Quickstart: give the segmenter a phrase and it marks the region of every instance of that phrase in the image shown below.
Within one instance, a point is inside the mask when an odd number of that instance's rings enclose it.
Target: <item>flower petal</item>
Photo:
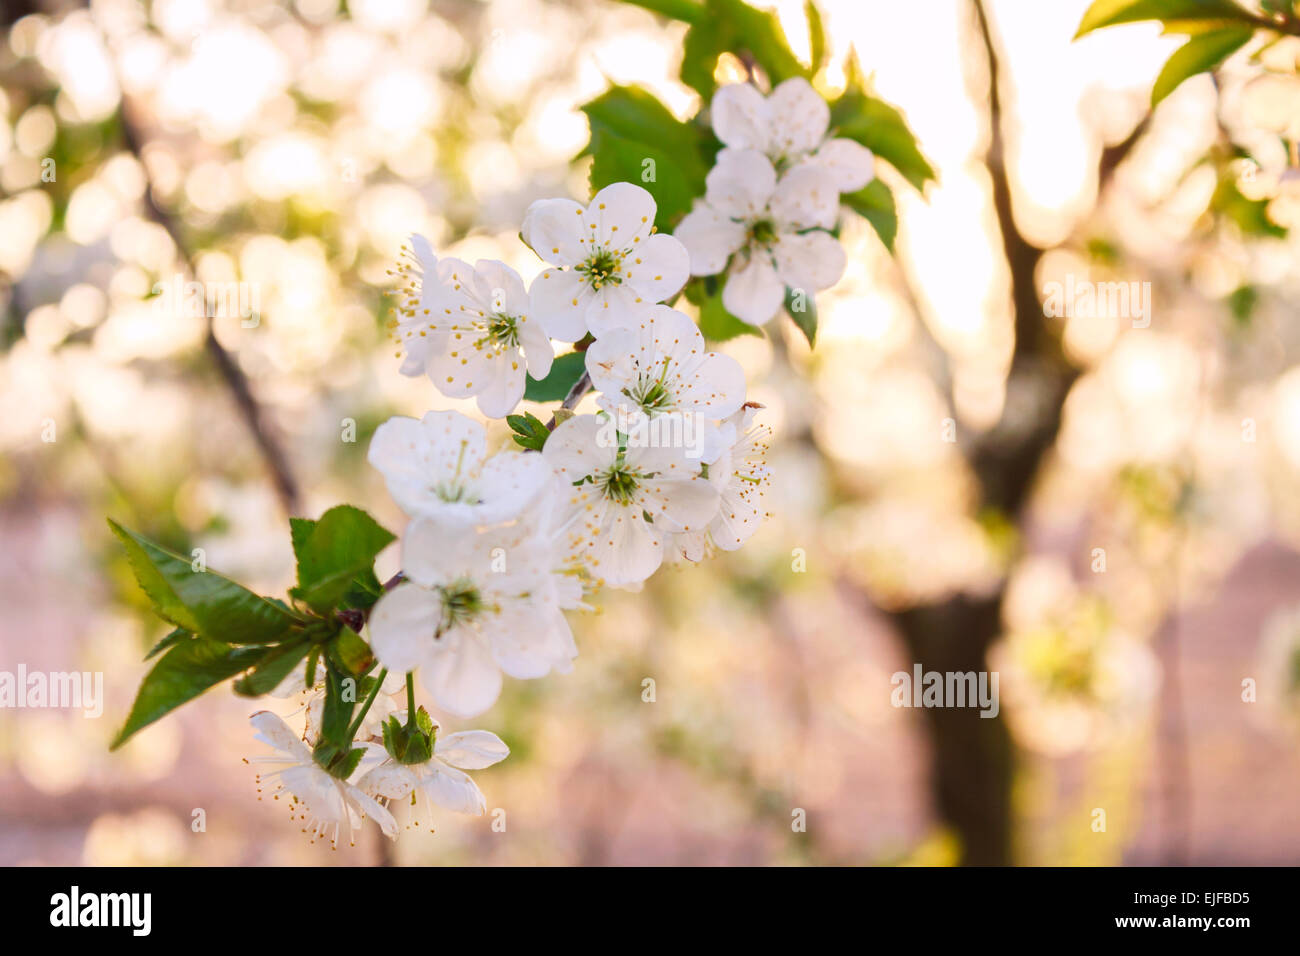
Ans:
[[[381,597],[374,606],[369,618],[369,643],[380,663],[391,672],[408,673],[429,660],[434,648],[434,638],[442,616],[442,604],[438,594],[412,583],[403,583]]]
[[[853,192],[863,188],[874,178],[874,157],[870,150],[853,140],[837,137],[824,143],[806,163],[821,169],[829,175],[840,193]]]
[[[658,303],[670,298],[681,290],[690,274],[690,255],[682,242],[672,236],[657,233],[641,243],[624,261],[626,281],[647,303]]]
[[[539,322],[549,338],[573,343],[587,334],[586,311],[594,296],[592,288],[578,272],[551,268],[544,270],[534,279],[530,287],[530,315]]]
[[[784,286],[766,255],[754,254],[739,272],[733,267],[723,291],[723,305],[731,314],[752,325],[759,326],[769,321],[776,315],[784,300]]]
[[[567,483],[571,484],[610,466],[617,455],[617,447],[608,447],[600,442],[602,420],[592,413],[576,416],[562,423],[554,430],[543,448],[542,454],[554,472]]]
[[[770,207],[778,232],[789,232],[815,227],[828,229],[834,226],[839,214],[839,192],[830,173],[811,164],[803,164],[792,169],[783,176],[772,196]]]
[[[496,734],[483,730],[472,730],[454,733],[445,737],[439,737],[435,745],[435,753],[444,762],[454,767],[468,770],[481,769],[494,765],[507,757],[510,752],[508,747]]]
[[[718,138],[728,147],[766,151],[771,123],[768,103],[760,91],[748,83],[736,83],[721,86],[714,95],[710,108],[712,127]]]
[[[746,232],[744,227],[706,203],[698,203],[695,208],[682,219],[674,233],[675,237],[685,246],[689,256],[690,270],[692,275],[712,275],[722,271],[731,255],[744,244]]]
[[[653,196],[644,188],[628,182],[616,182],[599,190],[587,208],[586,226],[593,229],[597,244],[611,250],[624,250],[645,243],[650,236],[654,225],[657,207]]]
[[[305,744],[281,717],[269,711],[262,710],[255,713],[250,717],[250,722],[256,731],[255,739],[265,743],[295,760],[311,762],[311,753]]]
[[[770,111],[768,156],[795,159],[815,150],[825,138],[830,119],[830,111],[826,102],[804,77],[791,77],[778,85],[766,102]]]
[[[444,808],[455,812],[480,815],[486,810],[486,801],[478,787],[468,775],[436,760],[431,760],[427,766],[429,772],[425,774],[421,780],[421,787],[431,801]]]
[[[525,215],[521,230],[522,238],[544,261],[561,266],[571,266],[586,258],[585,245],[578,240],[587,238],[588,233],[583,220],[584,211],[581,205],[571,200],[559,198],[540,200],[531,204]]]
[[[470,717],[478,715],[492,706],[499,696],[502,684],[501,672],[485,642],[472,632],[460,627],[444,635],[438,642],[443,645],[421,669],[421,679],[424,687],[434,698],[438,706],[459,717]]]
[[[781,234],[773,250],[777,273],[786,286],[807,292],[818,291],[828,288],[838,282],[846,266],[846,255],[840,242],[828,233],[815,231],[801,234]]]
[[[706,199],[721,215],[747,221],[758,219],[766,215],[768,204],[777,188],[777,176],[771,162],[762,153],[752,150],[723,149],[719,154],[715,165],[706,178]]]

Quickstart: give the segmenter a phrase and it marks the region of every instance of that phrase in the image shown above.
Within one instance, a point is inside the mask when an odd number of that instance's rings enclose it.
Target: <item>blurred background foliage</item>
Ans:
[[[1213,73],[1186,81],[1151,112],[1151,85],[1181,41],[1146,23],[1073,38],[1087,3],[948,0],[928,5],[824,0],[824,52],[800,0],[769,4],[797,60],[832,98],[850,86],[855,58],[872,89],[901,108],[938,180],[880,164],[899,211],[892,256],[874,223],[846,216],[847,274],[818,301],[817,349],[790,323],[726,341],[775,430],[772,520],[742,551],[656,576],[642,593],[612,593],[574,623],[581,654],[572,676],[509,684],[498,706],[476,722],[507,740],[513,756],[477,779],[508,827],[447,815],[436,834],[335,854],[336,863],[620,863],[1293,862],[1299,852],[1295,582],[1300,574],[1300,242],[1256,186],[1287,161],[1284,142],[1255,122],[1242,90],[1296,53],[1247,45]],[[640,85],[685,120],[714,83],[743,80],[753,65],[726,53],[681,81],[689,25],[638,7],[690,13],[696,4],[594,0],[95,0],[89,4],[10,2],[0,58],[0,668],[104,671],[104,718],[59,711],[0,711],[0,863],[316,863],[326,854],[253,797],[248,703],[219,688],[110,755],[106,747],[146,667],[139,658],[167,629],[149,614],[103,521],[105,514],[270,594],[293,581],[286,519],[352,501],[397,530],[400,516],[363,456],[371,432],[388,415],[451,407],[426,381],[401,378],[386,340],[388,270],[411,231],[457,256],[504,258],[530,279],[542,266],[515,238],[526,206],[541,196],[589,194],[588,117],[581,109],[613,85]],[[999,670],[1002,714],[892,708],[890,675],[918,663],[935,670]],[[1065,282],[1150,282],[1150,327],[1113,315],[1045,316],[1044,289]],[[177,279],[252,289],[257,320],[189,314],[164,293]]]

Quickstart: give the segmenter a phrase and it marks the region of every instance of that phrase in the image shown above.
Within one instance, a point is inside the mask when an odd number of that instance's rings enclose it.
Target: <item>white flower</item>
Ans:
[[[549,373],[554,355],[551,343],[538,321],[531,321],[528,295],[520,276],[504,262],[480,259],[474,266],[454,257],[438,260],[423,237],[412,237],[420,279],[418,296],[402,310],[403,317],[393,335],[407,354],[401,370],[406,375],[426,374],[443,395],[460,399],[475,396],[481,413],[499,419],[511,413],[524,395],[526,373],[539,380]]]
[[[674,237],[654,233],[656,202],[646,190],[629,183],[614,183],[599,191],[587,207],[568,199],[541,200],[530,205],[522,227],[523,240],[544,260],[559,268],[548,268],[538,275],[530,287],[531,310],[551,337],[563,341],[578,341],[589,332],[598,338],[615,317],[668,299],[680,290],[689,276],[688,254]]]
[[[611,586],[636,585],[648,577],[662,564],[664,535],[704,528],[718,508],[719,494],[700,474],[700,464],[689,462],[683,448],[628,446],[603,441],[605,425],[603,416],[579,415],[556,427],[542,453],[560,477],[574,486],[573,496],[581,509],[581,548],[590,571]]]
[[[838,193],[824,171],[805,165],[791,170],[778,181],[775,169],[765,155],[753,150],[727,150],[708,175],[706,197],[681,222],[675,232],[690,252],[691,273],[709,276],[730,267],[722,302],[729,312],[751,325],[763,325],[777,313],[784,300],[786,287],[809,293],[833,286],[843,273],[847,258],[838,241],[825,230],[833,227],[838,215]]]
[[[271,746],[277,753],[249,758],[249,762],[279,765],[280,769],[257,776],[259,795],[263,784],[273,782],[272,798],[278,800],[283,792],[288,792],[291,817],[303,821],[303,831],[312,835],[312,842],[328,834],[332,846],[337,847],[341,827],[346,824],[349,843],[355,845],[353,838],[367,815],[373,817],[385,835],[395,839],[398,828],[393,816],[369,795],[354,785],[331,775],[313,760],[311,750],[280,717],[268,711],[258,711],[250,719],[258,740]]]
[[[431,517],[452,525],[491,524],[514,518],[529,506],[549,480],[550,472],[537,454],[503,451],[486,460],[486,430],[483,425],[454,411],[431,411],[420,420],[397,416],[378,426],[368,450],[368,461],[384,475],[388,490],[401,509],[412,517]]]
[[[557,600],[552,578],[560,560],[552,541],[539,535],[528,522],[481,531],[418,519],[410,524],[402,542],[402,568],[408,580],[383,596],[374,606],[369,621],[370,643],[378,660],[391,672],[419,671],[421,682],[441,708],[462,717],[475,716],[492,706],[500,692],[503,672],[519,679],[539,678],[553,670],[568,671],[577,652],[570,629]]]
[[[703,422],[724,418],[734,413],[744,401],[746,386],[743,370],[732,357],[707,351],[703,337],[695,323],[684,314],[666,306],[656,306],[643,314],[629,315],[586,350],[585,366],[595,388],[601,392],[600,406],[623,422],[630,416],[637,420],[677,414],[681,420],[681,440],[704,441]],[[695,447],[692,457],[699,457],[699,447]]]
[[[810,165],[828,173],[838,192],[851,192],[863,188],[874,177],[874,160],[871,152],[856,141],[842,138],[826,139],[830,118],[829,106],[805,78],[794,77],[780,83],[767,98],[749,83],[724,85],[715,93],[711,106],[712,125],[715,133],[728,150],[756,150],[764,154],[781,170]]]
[[[715,547],[728,551],[736,550],[753,535],[766,516],[761,500],[771,480],[766,458],[773,430],[768,426],[752,424],[758,406],[746,405],[724,422],[720,430],[726,443],[726,449],[708,469],[709,481],[719,490],[720,502],[718,510],[706,529],[674,535],[672,543],[679,556],[691,561],[700,561]]]
[[[356,784],[383,803],[410,798],[412,809],[412,823],[418,826],[420,816],[425,818],[427,828],[432,831],[432,804],[459,813],[482,815],[486,809],[486,800],[476,784],[463,770],[483,769],[499,762],[509,755],[509,747],[496,735],[483,729],[436,737],[433,757],[425,763],[402,764],[390,759],[370,770]],[[405,720],[405,714],[398,713],[399,720]]]

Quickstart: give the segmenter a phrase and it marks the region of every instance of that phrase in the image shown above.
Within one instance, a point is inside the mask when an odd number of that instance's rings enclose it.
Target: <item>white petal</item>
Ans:
[[[422,518],[411,521],[403,534],[401,544],[401,565],[405,576],[416,584],[428,589],[449,583],[475,571],[475,546],[477,534],[473,521],[461,521],[459,514],[454,514],[452,521]],[[484,511],[477,506],[456,505],[472,509],[471,514],[480,514]]]
[[[768,104],[764,97],[753,85],[746,83],[738,83],[721,86],[714,95],[710,108],[712,126],[717,137],[728,147],[766,151],[771,123]]]
[[[542,454],[554,472],[569,484],[609,467],[617,456],[617,446],[608,447],[608,443],[601,445],[601,439],[603,422],[598,416],[588,414],[576,416],[562,423],[554,430],[544,446]]]
[[[640,342],[639,333],[626,325],[635,321],[631,316],[621,316],[619,325],[604,332],[585,352],[585,366],[594,388],[601,393],[618,394],[626,387],[635,382],[639,366],[636,361]]]
[[[853,192],[863,188],[874,178],[874,157],[870,150],[853,140],[842,138],[837,138],[825,142],[807,162],[827,172],[839,192]]]
[[[839,192],[830,174],[814,165],[804,164],[793,168],[783,176],[772,197],[770,208],[779,233],[817,227],[829,229],[834,226],[839,214]]]
[[[468,770],[481,769],[494,765],[507,757],[510,752],[508,746],[494,733],[482,730],[474,730],[460,732],[438,738],[435,745],[435,752],[440,759],[454,767]]]
[[[573,265],[585,259],[585,246],[578,241],[587,237],[588,233],[583,221],[583,207],[576,202],[566,199],[547,199],[535,202],[530,206],[525,216],[521,231],[524,240],[544,261],[561,266]]]
[[[362,813],[374,820],[380,827],[384,835],[396,840],[399,828],[392,814],[369,795],[362,790],[355,786],[344,784],[343,788],[349,799],[356,804]]]
[[[757,219],[766,215],[768,203],[777,187],[777,176],[772,164],[762,153],[752,150],[737,150],[725,149],[719,153],[716,164],[706,178],[706,195],[708,203],[722,215],[746,221]]]
[[[610,505],[597,531],[590,542],[589,555],[595,574],[611,586],[618,587],[642,582],[657,570],[663,559],[663,539],[660,532],[643,520],[638,509],[633,506]]]
[[[477,393],[477,404],[481,413],[488,418],[502,419],[512,413],[524,396],[526,375],[524,359],[517,349],[495,353],[489,364],[489,377],[487,386]]]
[[[656,526],[666,533],[695,531],[706,529],[717,513],[720,498],[717,488],[705,478],[697,476],[683,480],[653,480],[645,485],[644,508],[654,519]]]
[[[767,152],[772,157],[797,158],[817,148],[825,137],[830,119],[829,106],[803,77],[792,77],[779,84],[768,99],[767,104],[771,114],[770,135]]]
[[[744,226],[722,214],[706,203],[698,203],[695,208],[682,219],[673,235],[686,247],[689,256],[690,270],[693,275],[712,275],[722,271],[731,255],[744,244],[746,232]]]
[[[765,254],[755,253],[744,267],[738,271],[733,267],[723,291],[723,305],[731,314],[752,325],[763,325],[776,315],[784,300],[784,287],[775,270]]]
[[[599,190],[587,208],[587,227],[594,227],[596,243],[612,250],[628,249],[646,243],[654,225],[657,207],[653,196],[643,188],[627,182],[616,182]]]
[[[427,766],[429,772],[424,775],[421,781],[422,788],[431,801],[444,808],[455,812],[480,815],[486,810],[486,801],[476,784],[464,773],[433,759]]]
[[[777,272],[786,286],[807,292],[820,291],[834,285],[842,276],[846,263],[846,255],[841,244],[836,238],[825,232],[815,231],[809,233],[780,235],[773,251]]]
[[[479,485],[484,499],[495,505],[485,513],[484,524],[513,519],[529,508],[548,484],[551,477],[550,468],[540,453],[503,450],[488,460],[483,469]]]
[[[366,772],[356,783],[356,787],[373,796],[380,796],[393,800],[400,800],[408,796],[418,784],[419,779],[407,766],[387,761]]]
[[[624,262],[624,269],[627,276],[626,282],[648,303],[657,303],[665,301],[680,291],[690,274],[690,256],[687,249],[678,239],[668,235],[656,234],[644,241],[628,255]]]
[[[525,357],[529,376],[537,380],[545,378],[551,370],[554,357],[554,347],[539,321],[531,320],[526,316],[521,316],[518,326],[520,345]]]
[[[462,628],[445,635],[440,640],[443,645],[433,657],[421,669],[421,681],[438,706],[457,716],[464,717],[476,716],[491,707],[498,698],[502,683],[501,672],[486,644],[475,634]]]
[[[506,315],[518,315],[527,309],[527,294],[523,281],[517,272],[505,263],[498,260],[477,260],[474,269],[474,279],[479,298],[495,312]]]
[[[250,722],[256,731],[255,738],[296,760],[311,762],[311,752],[304,743],[282,718],[268,711],[259,711],[250,716]]]
[[[372,610],[369,620],[369,643],[380,663],[391,672],[407,673],[414,670],[429,659],[434,649],[434,637],[442,617],[442,602],[437,594],[411,583],[403,583],[381,597]]]
[[[534,279],[530,287],[530,316],[539,323],[550,338],[573,343],[587,334],[586,311],[594,296],[592,288],[579,273],[569,270],[552,269],[545,270]]]

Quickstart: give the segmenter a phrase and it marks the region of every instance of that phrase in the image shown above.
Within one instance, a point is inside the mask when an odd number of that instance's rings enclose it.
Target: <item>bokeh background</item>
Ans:
[[[742,551],[657,575],[641,593],[613,593],[573,622],[581,653],[574,674],[508,684],[499,704],[472,723],[502,734],[513,756],[475,778],[508,826],[445,814],[436,832],[330,853],[253,795],[248,702],[219,687],[110,754],[107,745],[146,669],[142,653],[168,629],[148,613],[103,519],[109,516],[263,591],[281,594],[293,579],[286,517],[355,502],[396,530],[401,518],[363,455],[372,429],[388,416],[454,406],[422,379],[402,379],[386,337],[388,271],[412,231],[457,256],[504,258],[530,279],[542,266],[515,238],[528,203],[552,195],[587,197],[582,104],[613,82],[643,84],[686,117],[696,96],[675,79],[685,27],[609,0],[99,0],[86,5],[6,1],[0,92],[0,669],[103,671],[107,701],[100,720],[65,711],[0,710],[0,864],[504,864],[1293,863],[1300,859],[1296,683],[1300,624],[1300,239],[1266,234],[1222,210],[1226,136],[1243,133],[1233,93],[1254,67],[1232,60],[1217,83],[1200,76],[1149,115],[1149,84],[1178,41],[1142,24],[1071,41],[1084,1],[989,0],[981,12],[969,1],[822,0],[833,46],[823,88],[840,86],[851,47],[883,97],[901,106],[940,178],[921,197],[883,168],[901,203],[897,257],[859,219],[847,218],[848,272],[820,301],[816,351],[787,323],[728,342],[775,432],[770,520]],[[913,666],[979,668],[986,657],[1002,677],[1000,719],[891,707],[890,674]],[[1152,283],[1150,328],[1113,317],[1028,318],[1035,291],[1063,277]],[[191,272],[206,282],[246,282],[258,295],[257,327],[164,309],[150,290]],[[797,54],[809,48],[800,0],[775,5]]]

